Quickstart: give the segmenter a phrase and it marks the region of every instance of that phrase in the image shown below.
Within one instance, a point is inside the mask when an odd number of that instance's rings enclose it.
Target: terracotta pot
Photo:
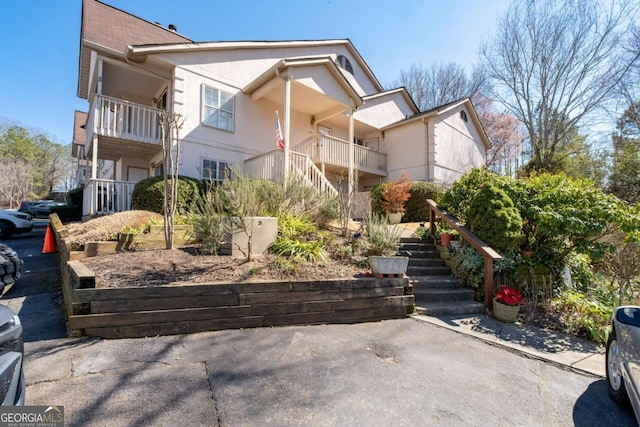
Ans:
[[[449,233],[441,233],[440,236],[440,242],[442,246],[448,246],[451,241],[453,237],[453,235]]]
[[[511,306],[498,302],[495,297],[493,300],[493,314],[496,319],[504,322],[511,323],[515,322],[519,313],[520,305]]]
[[[533,251],[521,250],[521,253],[524,257],[528,258],[532,258],[534,254],[534,252]]]

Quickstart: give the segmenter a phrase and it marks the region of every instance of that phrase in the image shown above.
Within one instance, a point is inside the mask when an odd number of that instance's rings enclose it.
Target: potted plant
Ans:
[[[365,226],[367,245],[367,253],[372,274],[377,277],[393,275],[404,275],[408,265],[409,258],[405,256],[396,256],[400,244],[401,230],[394,226],[390,226],[386,224],[386,219],[374,215],[366,222]]]
[[[509,286],[502,286],[499,291],[495,295],[493,301],[493,314],[495,318],[501,321],[511,323],[515,321],[518,315],[521,304],[524,302],[521,291]]]
[[[438,238],[440,245],[446,248],[454,240],[458,234],[457,231],[452,228],[447,224],[443,222],[438,223]]]
[[[383,206],[384,211],[388,214],[389,222],[391,224],[399,224],[405,211],[405,203],[411,196],[410,191],[413,185],[408,174],[404,170],[398,181],[390,181],[390,184],[384,188],[382,192]]]

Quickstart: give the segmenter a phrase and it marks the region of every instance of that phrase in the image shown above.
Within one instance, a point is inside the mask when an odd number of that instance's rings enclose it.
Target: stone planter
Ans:
[[[508,323],[512,323],[516,320],[519,313],[520,305],[511,306],[498,302],[494,297],[493,302],[493,314],[496,319]]]
[[[399,224],[401,221],[403,214],[398,212],[393,212],[395,213],[390,213],[388,214],[388,218],[389,224],[396,225],[394,224]]]
[[[381,276],[385,277],[394,276],[403,276],[406,272],[408,265],[409,257],[397,256],[370,256],[369,260],[371,271],[374,276]]]

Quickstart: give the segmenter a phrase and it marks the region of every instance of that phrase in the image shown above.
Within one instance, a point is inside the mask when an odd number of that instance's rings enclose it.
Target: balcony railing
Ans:
[[[160,125],[161,121],[160,114],[162,110],[102,95],[95,95],[88,124],[96,135],[155,144],[161,144],[161,138]]]
[[[318,134],[308,138],[291,149],[297,152],[305,154],[310,157],[313,162],[317,164],[322,163],[326,165],[347,168],[349,167],[349,148],[350,144],[346,141],[328,135]],[[382,176],[386,176],[387,172],[387,155],[360,145],[354,145],[354,167],[360,171],[372,173]]]
[[[135,185],[133,182],[98,179],[90,179],[84,189],[83,198],[83,216],[102,215],[131,210],[131,194]]]

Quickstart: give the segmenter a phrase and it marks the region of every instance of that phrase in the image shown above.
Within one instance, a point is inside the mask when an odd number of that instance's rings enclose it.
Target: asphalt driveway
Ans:
[[[259,425],[290,426],[438,426],[515,426],[635,426],[632,412],[618,408],[608,397],[604,379],[568,371],[432,324],[406,319],[354,325],[323,325],[239,330],[139,339],[111,340],[65,338],[55,279],[57,272],[54,255],[39,256],[43,237],[34,236],[31,252],[21,239],[6,242],[24,256],[27,273],[17,287],[4,295],[2,302],[17,309],[25,326],[26,405],[64,405],[66,426],[255,426]]]

